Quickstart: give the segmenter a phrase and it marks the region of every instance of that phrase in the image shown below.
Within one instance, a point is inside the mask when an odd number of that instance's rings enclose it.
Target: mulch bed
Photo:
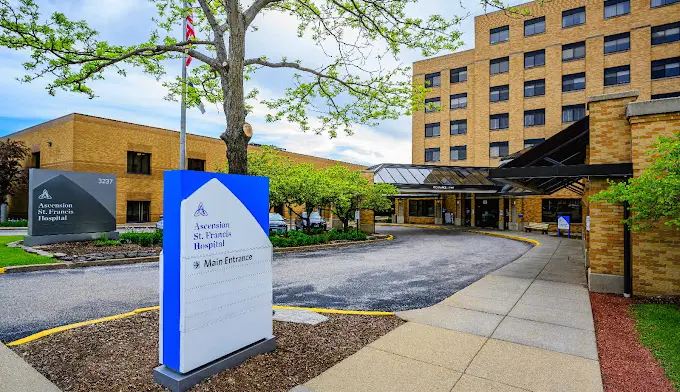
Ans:
[[[158,312],[153,311],[126,318],[74,329],[53,335],[13,348],[29,363],[64,391],[162,391],[167,390],[154,383],[152,372],[158,364]],[[332,366],[403,323],[397,317],[387,316],[329,315],[330,320],[313,326],[300,324],[274,322],[274,334],[277,340],[277,349],[271,353],[254,357],[237,367],[214,376],[195,387],[190,391],[249,391],[284,392],[313,378]]]
[[[650,350],[640,344],[635,329],[635,322],[629,312],[634,300],[612,295],[591,293],[590,296],[595,324],[598,349],[604,387],[606,392],[676,392],[674,388]]]
[[[85,241],[83,242],[68,242],[42,246],[37,248],[52,253],[63,253],[72,256],[85,255],[99,253],[117,253],[140,252],[153,252],[158,255],[162,249],[162,245],[144,247],[137,244],[123,244],[115,246],[96,246],[90,241]]]

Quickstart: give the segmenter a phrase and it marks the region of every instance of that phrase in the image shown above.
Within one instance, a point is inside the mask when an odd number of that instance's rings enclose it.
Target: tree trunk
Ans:
[[[7,221],[7,212],[8,206],[6,203],[2,202],[0,205],[0,223],[3,223]]]
[[[225,97],[224,109],[227,125],[225,132],[220,136],[227,146],[227,154],[229,174],[248,174],[247,157],[247,149],[250,138],[242,131],[245,123],[244,82],[245,32],[245,23],[241,14],[230,27],[229,38],[228,71],[221,74],[221,86]]]

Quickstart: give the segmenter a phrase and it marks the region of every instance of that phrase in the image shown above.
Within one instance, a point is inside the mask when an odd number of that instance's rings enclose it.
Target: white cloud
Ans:
[[[76,112],[177,130],[179,126],[179,103],[164,101],[166,92],[161,83],[137,70],[129,70],[127,79],[110,72],[105,80],[93,82],[91,86],[99,96],[92,101],[83,96],[58,91],[56,97],[50,97],[44,89],[47,82],[43,79],[30,84],[21,84],[13,79],[25,75],[21,63],[27,57],[0,48],[0,99],[4,103],[0,108],[0,117],[41,121]],[[253,142],[278,145],[291,151],[367,164],[384,162],[411,163],[411,123],[408,117],[382,123],[378,128],[356,127],[354,136],[339,135],[336,139],[299,131],[294,125],[283,122],[271,124],[264,121],[265,110],[256,104],[256,110],[248,119],[256,129]],[[100,31],[102,38],[116,44],[131,44],[145,39],[154,26],[150,20],[154,13],[153,3],[136,0],[37,0],[44,14],[59,10],[73,19],[85,19],[90,26]],[[291,16],[271,13],[260,16],[256,21],[259,31],[251,36],[247,43],[248,56],[265,55],[274,60],[286,56],[291,59],[300,59],[314,66],[329,62],[323,52],[308,39],[298,39],[297,34],[297,21]],[[196,109],[188,111],[188,132],[217,137],[225,128],[224,115],[208,104],[208,112],[202,116]],[[466,10],[461,10],[459,2],[447,0],[422,0],[415,6],[410,6],[409,16],[425,16],[434,11],[446,17],[467,12],[480,13],[479,3],[465,1]],[[279,97],[290,84],[290,71],[263,71],[252,84],[259,88],[263,97]],[[460,26],[467,49],[474,45],[471,17]],[[407,65],[421,57],[419,51],[404,51],[398,60]],[[176,62],[167,66],[168,77],[173,77],[179,73],[181,65]],[[18,129],[3,129],[1,134]]]

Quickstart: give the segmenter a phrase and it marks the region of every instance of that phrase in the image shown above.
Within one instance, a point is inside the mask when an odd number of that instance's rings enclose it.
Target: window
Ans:
[[[562,27],[565,28],[585,24],[586,20],[586,14],[585,7],[581,7],[579,8],[563,11],[562,16]]]
[[[434,217],[434,200],[409,200],[409,216],[418,217]]]
[[[466,160],[467,156],[467,150],[466,146],[452,146],[450,149],[450,159],[451,161],[455,161]]]
[[[570,216],[570,223],[582,223],[582,212],[580,199],[542,199],[542,222],[557,222],[558,216]]]
[[[537,51],[529,52],[524,54],[524,67],[529,68],[541,66],[545,66],[545,50],[542,49]]]
[[[467,132],[467,121],[465,120],[454,120],[450,122],[450,133],[451,135],[455,135],[466,134]]]
[[[509,145],[507,141],[505,142],[496,142],[490,143],[490,158],[496,158],[503,157],[509,155]]]
[[[425,162],[439,162],[440,160],[440,149],[438,148],[428,148],[426,149],[425,150]]]
[[[31,168],[40,168],[40,152],[33,152],[31,156]]]
[[[205,171],[205,160],[188,158],[188,164],[187,166],[188,170],[197,171]]]
[[[545,95],[545,79],[538,79],[540,80],[526,81],[524,85],[524,97],[530,97],[541,96]]]
[[[545,32],[545,17],[538,17],[524,22],[524,35],[529,36],[539,34]]]
[[[604,71],[604,85],[609,86],[621,84],[626,84],[630,83],[630,65],[625,65],[627,66],[622,66],[610,68],[606,68]]]
[[[627,33],[623,33],[605,37],[604,40],[604,53],[606,54],[619,52],[626,51],[630,49],[630,32],[625,32]]]
[[[426,124],[425,127],[425,137],[436,137],[440,136],[440,123],[432,123],[430,124]]]
[[[462,109],[467,107],[467,96],[466,92],[461,94],[450,95],[450,109]]]
[[[546,140],[543,138],[539,138],[537,139],[525,139],[524,142],[524,148],[528,148],[533,147],[544,142]]]
[[[585,89],[585,73],[576,73],[578,74],[564,75],[562,79],[562,91],[567,92],[581,90]]]
[[[680,22],[673,23],[659,26],[652,27],[651,32],[651,44],[656,45],[668,43],[678,41],[680,40]]]
[[[605,19],[627,14],[631,13],[630,12],[630,0],[606,0],[604,3],[604,17]]]
[[[562,106],[562,122],[565,123],[574,122],[579,120],[585,117],[585,104],[578,104],[576,105]]]
[[[676,57],[667,59],[652,61],[652,65],[651,74],[652,79],[658,79],[662,78],[680,76],[680,57]]]
[[[524,112],[524,126],[527,127],[534,126],[545,125],[545,109],[538,109],[534,110],[529,110]]]
[[[440,85],[441,79],[440,72],[435,73],[427,74],[425,76],[425,87],[431,88],[434,87],[439,87]]]
[[[585,58],[585,52],[586,54],[585,45],[585,41],[574,43],[571,44],[563,45],[562,50],[562,60],[563,62],[581,59]]]
[[[150,222],[150,201],[127,201],[127,223],[131,223]]]
[[[658,7],[672,4],[676,3],[680,0],[651,0],[651,7]]]
[[[652,100],[660,99],[671,98],[680,97],[680,90],[679,92],[675,92],[658,94],[653,94],[651,97]]]
[[[502,113],[504,114],[499,114],[491,115],[490,118],[490,129],[493,130],[505,129],[509,128],[509,114],[507,113]]]
[[[450,72],[450,83],[456,83],[465,82],[467,79],[467,70],[466,66],[461,68],[453,69]]]
[[[131,174],[143,174],[150,175],[151,171],[150,166],[151,154],[138,152],[128,151],[127,154],[127,172]]]
[[[439,111],[441,106],[440,99],[439,97],[435,98],[430,98],[425,100],[425,113],[430,113]]]
[[[510,40],[509,39],[509,26],[501,26],[503,27],[495,28],[490,30],[490,44],[494,44],[506,41]]]
[[[490,102],[492,102],[505,101],[509,99],[509,85],[504,85],[500,86],[490,87]]]
[[[490,60],[490,74],[494,74],[505,73],[509,72],[509,57],[505,57],[501,58]]]

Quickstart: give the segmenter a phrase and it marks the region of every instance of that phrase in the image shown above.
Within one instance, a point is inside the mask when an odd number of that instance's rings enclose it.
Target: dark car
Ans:
[[[318,228],[326,230],[327,228],[327,224],[325,220],[321,217],[319,212],[313,211],[309,218],[310,227],[313,229],[317,229]],[[297,217],[295,224],[296,230],[302,230],[306,228],[307,222],[307,212],[302,212],[302,218]]]
[[[269,230],[270,234],[273,233],[286,233],[288,230],[288,225],[284,218],[280,214],[276,213],[269,213]]]

